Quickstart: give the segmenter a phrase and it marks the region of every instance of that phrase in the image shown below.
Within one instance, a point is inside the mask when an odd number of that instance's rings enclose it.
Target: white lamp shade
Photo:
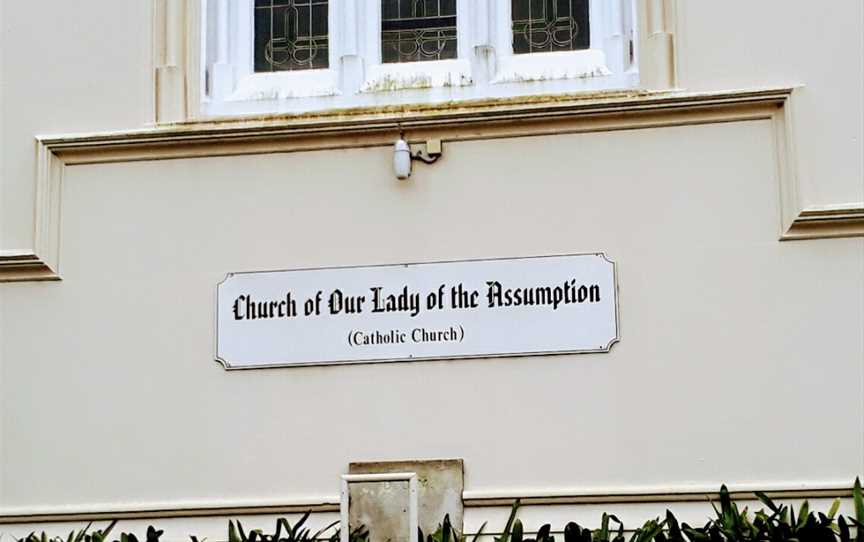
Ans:
[[[407,179],[411,173],[411,162],[410,149],[407,143],[404,139],[399,139],[395,142],[394,149],[394,159],[393,163],[394,167],[394,171],[398,179]]]

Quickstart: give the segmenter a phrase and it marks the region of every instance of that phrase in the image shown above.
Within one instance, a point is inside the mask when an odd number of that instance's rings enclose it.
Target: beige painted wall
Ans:
[[[690,484],[845,485],[864,470],[864,246],[861,238],[779,243],[778,183],[768,120],[722,124],[447,144],[445,159],[432,167],[420,166],[408,184],[392,179],[389,148],[70,166],[64,179],[61,229],[63,282],[0,284],[0,512],[73,506],[96,509],[117,505],[262,502],[331,496],[348,461],[429,457],[464,457],[468,491],[672,488]],[[214,286],[229,271],[563,253],[604,250],[619,264],[622,341],[609,354],[226,372],[213,359]],[[12,1],[0,3],[0,249],[31,246],[35,134],[142,128],[152,119],[150,2],[94,0],[85,3]],[[792,99],[799,171],[806,201],[814,206],[864,201],[862,154],[862,3],[846,0],[817,8],[805,1],[699,3],[683,0],[679,24],[680,86],[693,91],[802,84]]]
[[[679,85],[691,90],[745,87],[782,83],[801,86],[795,101],[795,116],[799,165],[804,199],[812,205],[864,201],[864,99],[864,63],[862,59],[864,36],[861,30],[864,19],[864,3],[853,0],[840,0],[817,6],[806,2],[776,0],[756,2],[736,1],[719,3],[684,0],[678,3],[681,10],[681,23],[679,27]]]
[[[227,486],[236,499],[329,494],[333,477],[350,460],[462,456],[468,464],[467,486],[475,489],[668,484],[672,482],[845,480],[857,471],[863,451],[855,423],[860,420],[862,285],[861,239],[778,244],[776,188],[767,122],[451,144],[444,161],[400,185],[391,178],[388,148],[70,167],[64,185],[63,282],[14,286],[5,290],[4,437],[4,494],[11,504],[111,503],[134,494],[143,501],[222,497]],[[212,360],[214,287],[227,271],[576,252],[604,250],[620,264],[622,341],[611,354],[226,373]],[[59,455],[50,442],[71,442],[79,434],[110,436],[110,446],[72,447]],[[802,443],[799,420],[834,420],[811,428]],[[818,458],[828,438],[836,449],[831,458]],[[623,148],[630,149],[630,160],[615,159]],[[517,440],[507,435],[512,427],[525,433]],[[773,424],[760,417],[776,411]]]

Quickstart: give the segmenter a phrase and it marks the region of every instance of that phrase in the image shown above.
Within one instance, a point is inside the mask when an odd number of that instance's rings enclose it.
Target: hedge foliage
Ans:
[[[573,522],[568,523],[563,529],[563,542],[864,542],[864,503],[860,479],[856,479],[853,490],[854,517],[838,515],[840,500],[836,500],[826,513],[811,511],[807,501],[803,502],[797,512],[791,507],[776,503],[765,494],[757,492],[756,496],[766,508],[751,513],[746,507],[741,509],[733,502],[725,485],[721,487],[719,503],[711,502],[716,515],[701,526],[693,526],[678,521],[668,509],[664,518],[651,519],[625,537],[625,526],[615,515],[603,514],[599,528],[590,529]],[[305,527],[309,512],[292,526],[285,518],[278,519],[274,532],[269,534],[257,529],[246,532],[239,521],[228,521],[228,542],[339,542],[338,521],[314,532]],[[82,530],[71,532],[65,539],[32,533],[16,542],[141,542],[135,534],[125,532],[112,539],[110,535],[117,521],[113,521],[106,529],[90,531],[89,525]],[[501,535],[494,537],[494,542],[556,542],[550,524],[543,525],[533,538],[526,538],[522,522],[517,518],[518,500],[512,507],[510,516]],[[460,535],[446,516],[437,531],[431,534],[418,533],[420,542],[479,542],[486,524],[472,537]],[[350,533],[350,542],[370,542],[370,532],[364,527],[358,527]],[[163,532],[151,526],[146,531],[144,542],[159,542]],[[197,537],[191,536],[191,542],[205,542]]]

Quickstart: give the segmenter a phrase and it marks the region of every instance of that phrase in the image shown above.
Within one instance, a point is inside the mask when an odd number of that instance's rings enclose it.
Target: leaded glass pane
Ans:
[[[265,72],[327,68],[329,64],[328,15],[328,0],[255,0],[254,19],[254,63],[256,72]]]
[[[414,62],[457,58],[456,0],[382,0],[382,61],[386,63]]]
[[[513,53],[520,54],[586,49],[590,47],[589,14],[589,0],[512,0]]]

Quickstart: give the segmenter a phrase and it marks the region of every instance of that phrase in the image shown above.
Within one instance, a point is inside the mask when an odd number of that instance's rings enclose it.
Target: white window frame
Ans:
[[[252,114],[308,112],[328,109],[415,103],[422,103],[567,92],[635,88],[639,83],[638,62],[630,62],[631,39],[637,52],[636,0],[590,0],[589,14],[591,41],[589,50],[513,55],[510,0],[457,0],[457,59],[403,63],[382,63],[380,42],[381,4],[378,0],[335,0],[329,4],[329,68],[254,74],[253,53],[253,0],[193,0],[199,2],[201,51],[200,74],[201,84],[200,117]]]
[[[535,82],[615,76],[607,80],[608,87],[628,88],[638,85],[638,73],[637,64],[629,59],[630,41],[636,42],[635,14],[636,4],[634,0],[589,0],[590,45],[588,49],[562,52],[523,54],[514,54],[512,47],[512,24],[511,1],[493,2],[494,12],[490,15],[494,34],[491,40],[499,56],[493,83]]]
[[[329,47],[329,68],[265,73],[254,73],[253,33],[254,29],[254,0],[203,0],[202,24],[206,31],[202,33],[202,50],[207,61],[204,65],[205,96],[214,102],[237,101],[278,100],[339,95],[337,66],[341,53],[336,47]],[[334,33],[332,27],[328,26],[331,43]],[[331,7],[331,23],[333,18],[333,7]]]
[[[457,59],[399,63],[382,63],[380,41],[382,16],[380,0],[364,0],[363,5],[362,20],[370,21],[365,30],[366,38],[363,56],[366,62],[365,76],[359,90],[360,93],[395,91],[420,88],[463,87],[472,84],[470,59],[471,47],[471,4],[463,0],[456,2],[457,12]]]

